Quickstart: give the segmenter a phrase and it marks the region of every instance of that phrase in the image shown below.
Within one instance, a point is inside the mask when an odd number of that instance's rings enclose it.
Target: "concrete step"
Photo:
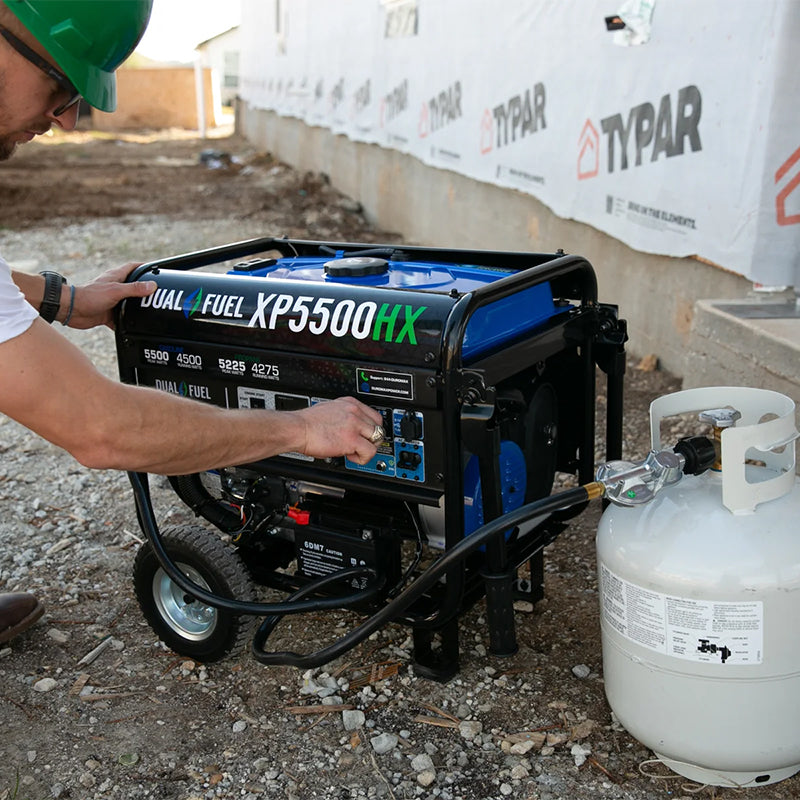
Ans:
[[[701,300],[697,301],[686,353],[683,388],[724,385],[740,385],[773,390],[786,395],[800,405],[800,306],[794,301],[777,302],[744,299],[740,300]]]

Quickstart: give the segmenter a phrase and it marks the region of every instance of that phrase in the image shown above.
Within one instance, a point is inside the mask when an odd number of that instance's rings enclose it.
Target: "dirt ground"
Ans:
[[[376,234],[364,221],[360,204],[333,191],[325,175],[295,172],[235,136],[199,141],[181,130],[167,132],[113,135],[85,132],[47,136],[19,149],[0,172],[0,226],[20,231],[52,222],[55,217],[73,224],[95,219],[129,217],[133,215],[158,215],[175,220],[221,219],[247,224],[254,231],[282,219],[282,230],[268,233],[296,238],[327,238],[332,231],[351,240],[373,241]]]
[[[0,800],[167,798],[171,800],[349,797],[548,800],[596,797],[624,800],[709,798],[777,800],[800,797],[798,777],[755,791],[693,786],[649,762],[653,754],[614,723],[603,693],[594,539],[600,508],[590,506],[546,551],[545,600],[517,614],[518,654],[505,660],[490,656],[482,602],[461,619],[462,663],[457,678],[443,685],[412,674],[406,628],[390,626],[329,667],[340,704],[327,710],[299,671],[288,667],[262,667],[247,655],[203,666],[167,651],[142,620],[128,576],[139,537],[126,480],[119,474],[89,475],[66,456],[10,423],[0,428],[0,590],[31,589],[41,596],[49,610],[44,621],[0,652]],[[372,230],[356,202],[335,192],[323,175],[299,175],[236,137],[199,141],[181,133],[101,137],[85,132],[28,145],[0,168],[0,252],[23,255],[34,237],[49,258],[60,251],[77,277],[100,261],[175,255],[194,240],[198,246],[263,235],[338,241],[398,241],[397,234]],[[651,399],[681,387],[669,373],[638,369],[630,364],[625,400],[625,456],[643,457],[648,445],[647,414]],[[356,622],[353,613],[315,614],[278,628],[274,647],[310,651],[330,641]],[[103,332],[76,338],[103,370],[114,371],[113,339]],[[182,520],[162,482],[156,482],[157,513],[172,521]],[[364,720],[352,730],[343,728],[341,708],[364,711]],[[381,753],[372,743],[381,733],[397,738],[396,747]],[[86,656],[106,640],[111,644],[89,661]],[[476,724],[469,737],[459,725],[463,720]],[[535,740],[536,748],[511,748]]]

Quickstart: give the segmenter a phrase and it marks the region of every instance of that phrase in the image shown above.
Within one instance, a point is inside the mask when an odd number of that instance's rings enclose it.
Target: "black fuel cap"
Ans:
[[[360,277],[383,274],[388,271],[388,261],[382,258],[370,257],[359,257],[355,256],[328,261],[324,265],[325,273],[332,277]]]

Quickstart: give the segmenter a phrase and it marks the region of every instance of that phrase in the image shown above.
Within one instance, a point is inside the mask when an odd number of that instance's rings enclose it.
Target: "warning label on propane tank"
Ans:
[[[621,578],[602,564],[600,571],[603,622],[629,641],[659,653],[696,662],[745,666],[761,664],[763,659],[763,601],[738,602],[706,600],[680,597],[656,592]]]

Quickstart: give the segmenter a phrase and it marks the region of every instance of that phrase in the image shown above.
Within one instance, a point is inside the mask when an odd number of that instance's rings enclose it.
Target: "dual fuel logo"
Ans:
[[[203,297],[203,292],[202,287],[200,287],[187,297],[183,304],[183,311],[184,315],[187,319],[197,312],[201,305]]]

